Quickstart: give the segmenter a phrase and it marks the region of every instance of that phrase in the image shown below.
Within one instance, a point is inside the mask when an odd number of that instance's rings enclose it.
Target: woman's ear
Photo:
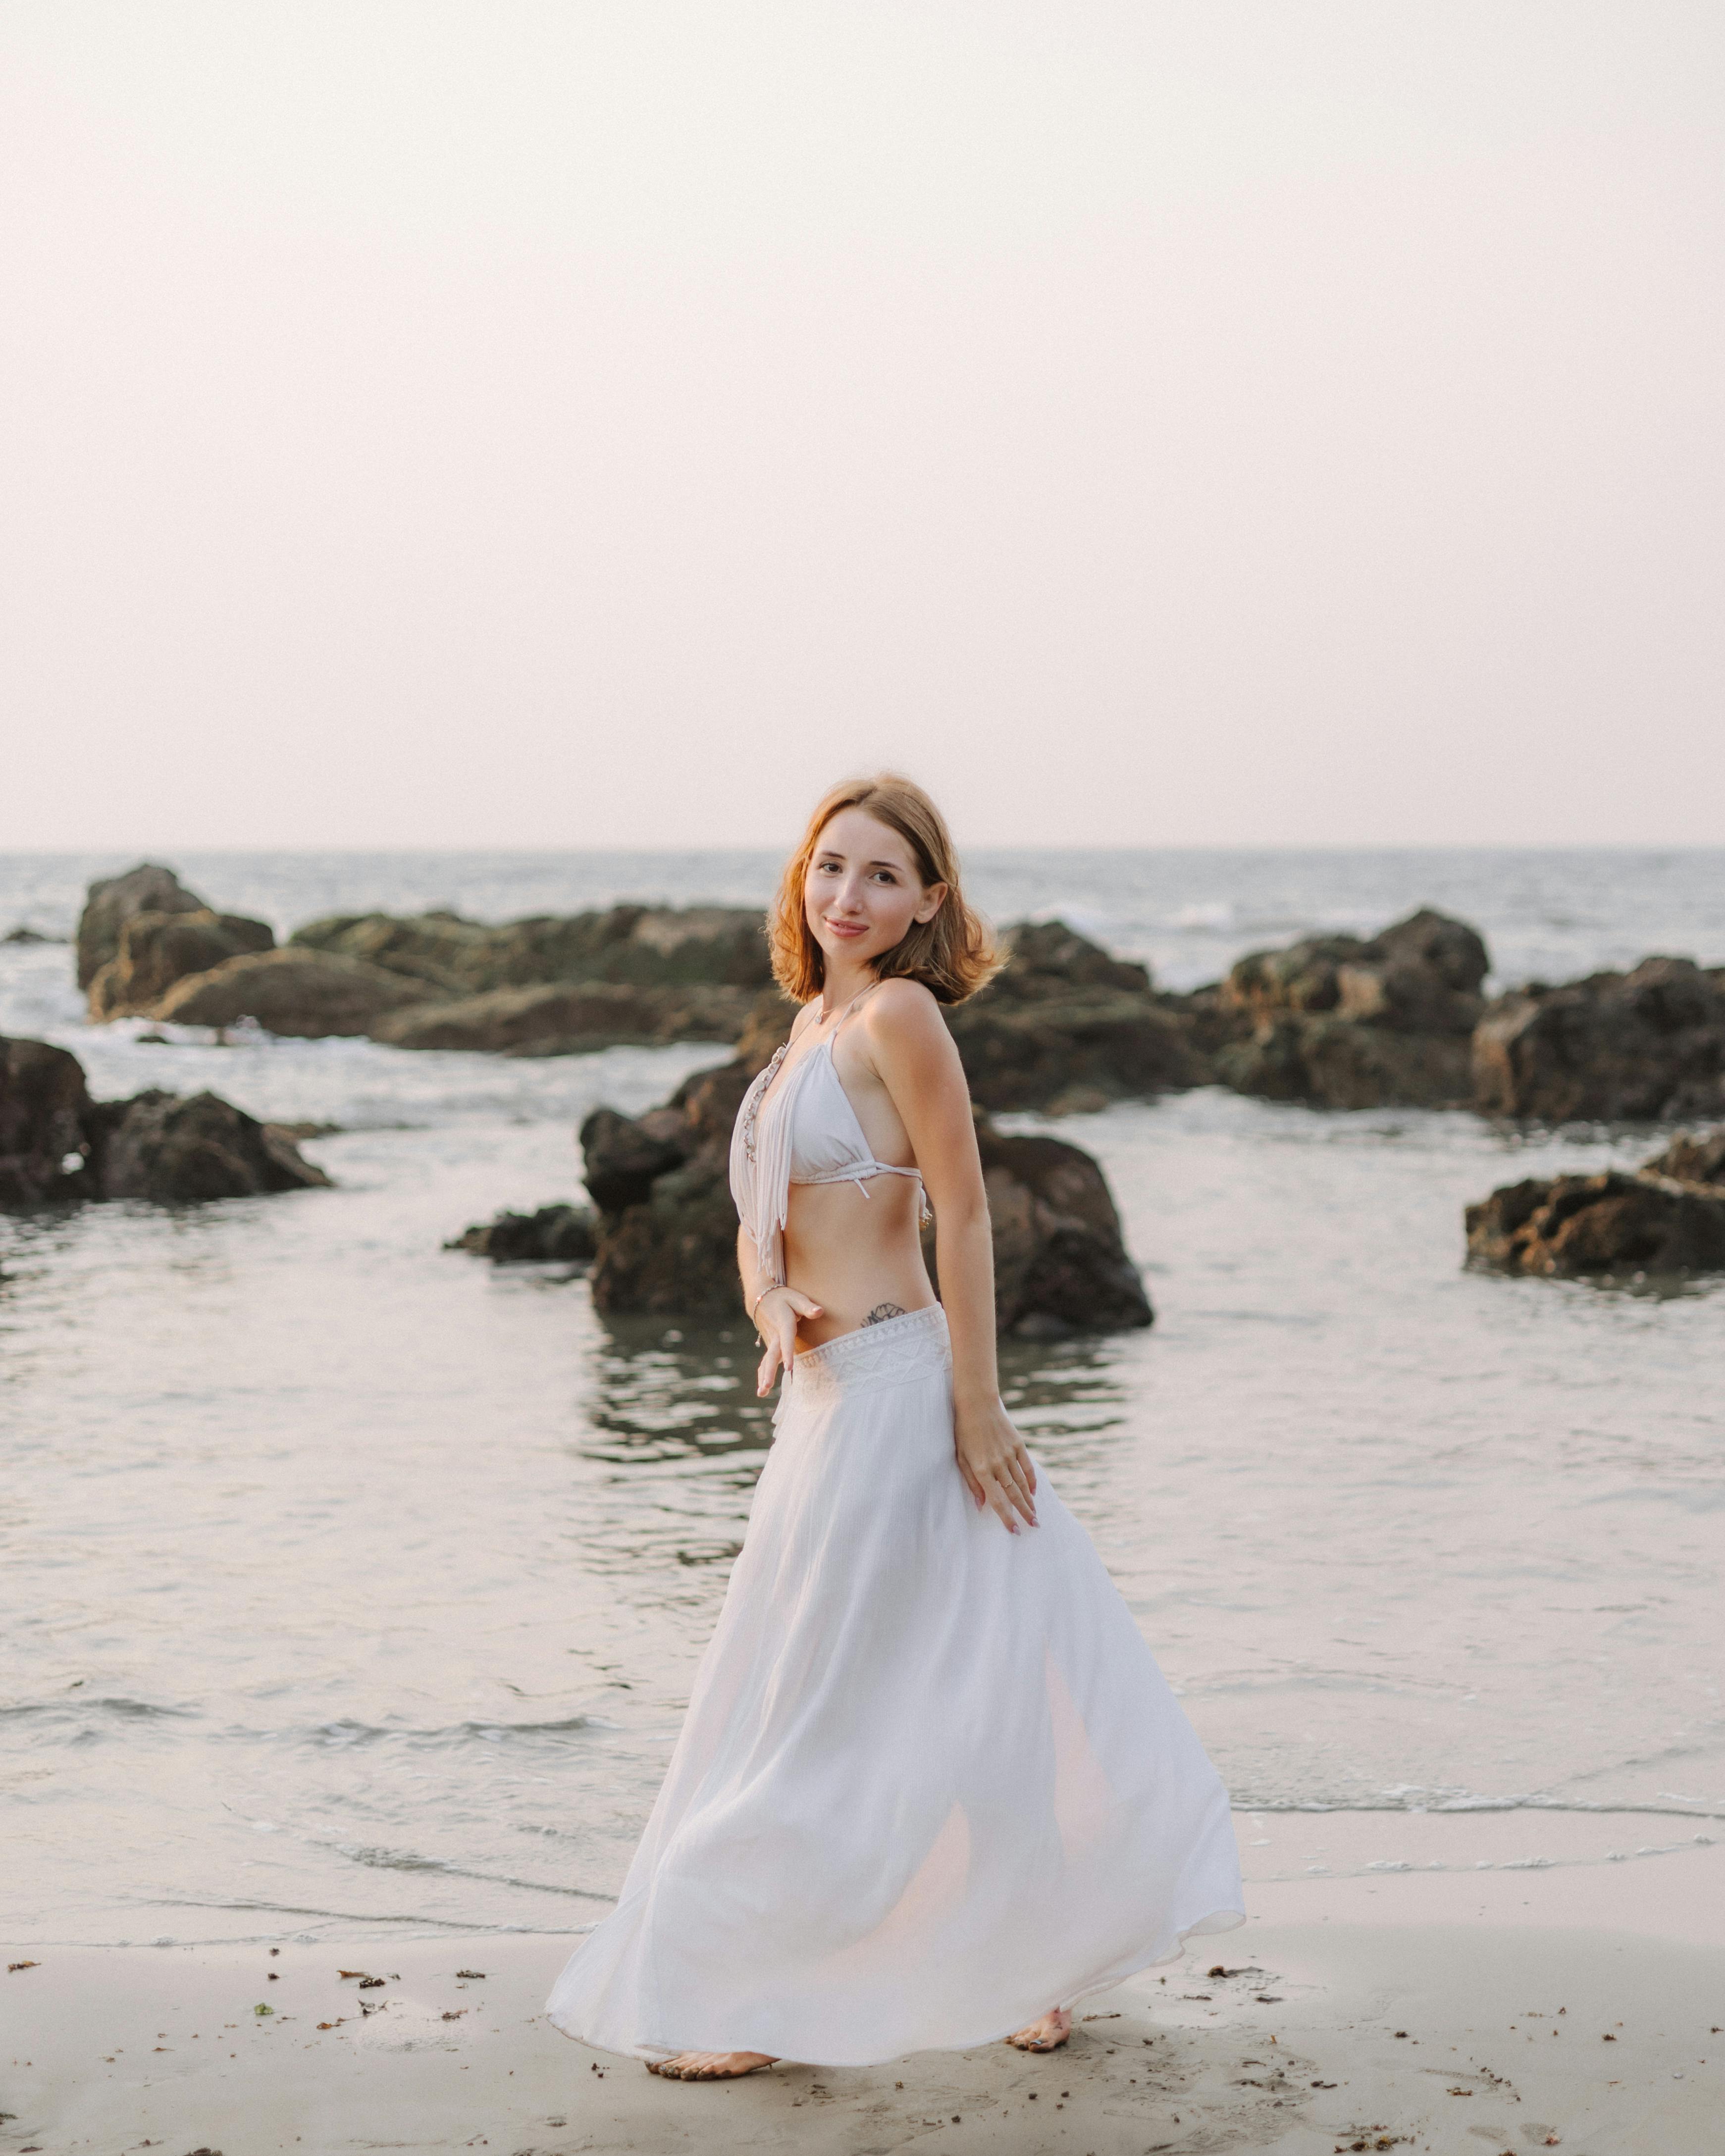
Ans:
[[[927,886],[913,916],[916,924],[925,924],[932,920],[938,912],[948,892],[948,886],[942,882]]]

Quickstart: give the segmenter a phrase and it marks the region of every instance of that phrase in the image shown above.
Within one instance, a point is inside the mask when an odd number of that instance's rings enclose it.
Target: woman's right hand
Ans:
[[[781,1370],[788,1373],[794,1363],[796,1333],[799,1319],[819,1317],[824,1307],[798,1290],[781,1286],[770,1288],[756,1301],[752,1320],[766,1348],[757,1373],[757,1397],[767,1397]]]

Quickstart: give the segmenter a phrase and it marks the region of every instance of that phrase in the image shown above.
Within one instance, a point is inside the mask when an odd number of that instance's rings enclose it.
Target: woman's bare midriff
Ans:
[[[783,1243],[788,1283],[821,1304],[821,1317],[801,1321],[798,1346],[815,1347],[886,1317],[927,1307],[937,1301],[922,1254],[918,1221],[922,1196],[919,1184],[903,1176],[878,1174],[861,1188],[851,1183],[791,1185]]]

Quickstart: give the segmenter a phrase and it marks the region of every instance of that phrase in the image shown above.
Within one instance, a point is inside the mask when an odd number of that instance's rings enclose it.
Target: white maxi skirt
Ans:
[[[954,1460],[950,1353],[944,1312],[935,1305],[798,1353],[715,1633],[699,1671],[685,1724],[615,1911],[583,1941],[556,1982],[547,2010],[562,2032],[600,2048],[650,2058],[685,2050],[748,2050],[826,2066],[879,2064],[918,2050],[983,2044],[1178,1953],[1185,1938],[1240,1924],[1243,1898],[1227,1794],[1091,1543],[1037,1468],[1038,1526],[1014,1536],[969,1496]]]

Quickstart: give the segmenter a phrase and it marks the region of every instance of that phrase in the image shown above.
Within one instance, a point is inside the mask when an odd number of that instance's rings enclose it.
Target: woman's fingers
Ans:
[[[1010,1532],[1018,1532],[1019,1520],[1033,1527],[1038,1524],[1034,1499],[1034,1470],[1020,1448],[1018,1452],[986,1467],[974,1468],[960,1455],[957,1461],[968,1488],[978,1505],[987,1504]]]
[[[774,1338],[768,1342],[757,1373],[757,1397],[763,1397],[770,1391],[778,1368],[780,1350],[778,1340]]]

